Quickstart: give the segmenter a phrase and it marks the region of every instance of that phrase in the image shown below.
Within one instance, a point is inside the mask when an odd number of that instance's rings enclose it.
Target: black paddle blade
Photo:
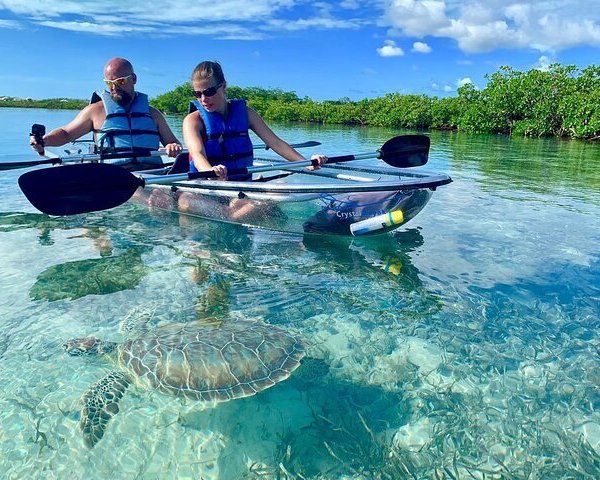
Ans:
[[[134,193],[138,187],[143,186],[143,180],[119,166],[108,164],[78,164],[72,165],[41,169],[28,172],[20,176],[18,182],[21,189],[32,205],[43,213],[57,216],[78,214],[109,209],[126,202]]]
[[[381,148],[379,158],[392,166],[401,168],[406,167],[413,167],[425,165],[428,160],[428,156],[430,145],[430,138],[425,135],[403,135],[390,138]]]

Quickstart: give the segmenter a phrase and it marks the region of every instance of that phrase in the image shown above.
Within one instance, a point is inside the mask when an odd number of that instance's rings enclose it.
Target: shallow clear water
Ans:
[[[31,207],[16,186],[19,171],[0,172],[0,417],[0,477],[5,478],[193,478],[216,479],[261,478],[598,478],[600,474],[600,221],[600,145],[559,141],[433,133],[429,169],[449,173],[455,182],[437,190],[423,212],[393,235],[356,239],[290,235],[156,212],[130,204],[109,211],[67,218],[49,218]],[[90,335],[121,342],[127,335],[124,324],[145,317],[151,326],[211,316],[227,321],[243,318],[274,324],[294,334],[307,345],[307,356],[290,378],[254,396],[209,407],[132,386],[119,404],[120,412],[108,425],[104,438],[92,449],[85,448],[79,428],[81,395],[115,366],[98,358],[66,357],[61,346],[66,339]],[[276,125],[276,131],[290,142],[318,140],[324,144],[316,150],[335,155],[375,150],[397,130]],[[74,112],[0,109],[0,154],[28,154],[27,135],[32,122],[56,126],[72,118]]]

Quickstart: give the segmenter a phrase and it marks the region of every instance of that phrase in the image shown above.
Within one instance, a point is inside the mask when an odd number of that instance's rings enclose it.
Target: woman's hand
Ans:
[[[320,168],[323,164],[327,163],[328,159],[328,157],[324,155],[320,154],[316,154],[311,156],[312,161],[316,160],[319,164],[314,166],[309,167],[310,170],[316,170]]]
[[[219,165],[214,166],[213,165],[212,170],[215,174],[218,180],[224,181],[227,180],[227,168],[223,165],[219,164]]]

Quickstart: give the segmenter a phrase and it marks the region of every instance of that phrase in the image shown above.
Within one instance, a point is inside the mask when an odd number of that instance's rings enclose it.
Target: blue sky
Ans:
[[[469,81],[481,89],[485,84],[485,75],[497,71],[502,64],[518,69],[545,68],[553,62],[583,67],[600,62],[600,0],[352,0],[330,1],[296,0],[46,0],[0,0],[0,55],[4,64],[0,72],[0,95],[39,98],[88,98],[92,90],[102,88],[102,67],[110,57],[121,56],[131,60],[138,75],[138,89],[153,97],[186,82],[195,65],[203,60],[220,60],[229,84],[248,87],[278,88],[317,100],[348,98],[356,100],[381,96],[393,92],[443,96],[454,95],[459,85]]]

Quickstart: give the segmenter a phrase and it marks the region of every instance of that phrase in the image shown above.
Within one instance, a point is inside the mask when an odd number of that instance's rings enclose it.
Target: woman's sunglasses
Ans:
[[[198,91],[194,90],[192,91],[193,95],[197,98],[201,98],[202,96],[207,97],[211,97],[215,95],[220,87],[224,84],[220,83],[216,85],[208,88],[204,90],[200,90]]]
[[[129,78],[133,76],[133,74],[131,74],[124,77],[117,78],[113,80],[104,79],[104,81],[109,88],[114,87],[120,87],[124,85],[129,79]]]

